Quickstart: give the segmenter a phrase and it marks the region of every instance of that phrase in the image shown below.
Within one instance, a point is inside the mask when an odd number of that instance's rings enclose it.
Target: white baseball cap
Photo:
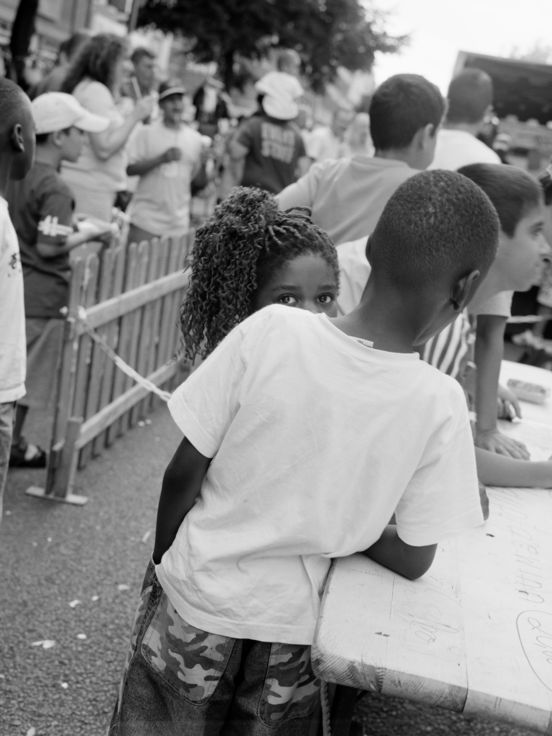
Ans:
[[[109,125],[109,118],[93,114],[88,111],[70,94],[59,92],[49,92],[38,96],[32,101],[31,106],[37,134],[46,134],[64,130],[73,126],[85,132],[96,133],[104,131]]]
[[[299,110],[296,100],[303,90],[298,80],[286,73],[280,72],[269,72],[257,82],[255,86],[257,91],[264,96],[261,102],[262,107],[267,115],[276,119],[285,121],[294,119],[298,114]]]
[[[290,97],[295,101],[304,95],[304,91],[301,84],[298,79],[289,73],[277,71],[270,71],[257,81],[255,87],[259,93],[286,95]]]

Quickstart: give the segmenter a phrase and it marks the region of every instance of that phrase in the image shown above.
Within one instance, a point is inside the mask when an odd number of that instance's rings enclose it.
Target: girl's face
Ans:
[[[337,303],[338,287],[335,274],[331,266],[318,254],[308,253],[294,258],[275,271],[270,278],[258,292],[255,301],[254,309],[256,310],[271,304],[283,304],[304,309],[316,313],[323,312],[332,317],[337,315]]]

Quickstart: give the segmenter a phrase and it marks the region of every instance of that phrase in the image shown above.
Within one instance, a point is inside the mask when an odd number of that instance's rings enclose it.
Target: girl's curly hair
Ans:
[[[83,43],[69,67],[62,85],[62,91],[72,93],[79,82],[86,78],[100,82],[113,91],[115,69],[118,62],[126,54],[127,45],[125,40],[115,35],[107,33],[100,33],[91,37]]]
[[[251,187],[236,187],[215,209],[214,214],[197,230],[194,243],[189,286],[183,303],[180,308],[180,322],[187,355],[192,361],[197,356],[206,357],[232,328],[253,312],[255,296],[274,272],[295,257],[309,253],[320,254],[334,271],[338,281],[338,266],[336,249],[327,234],[313,224],[306,209],[280,211],[274,197],[266,191]]]

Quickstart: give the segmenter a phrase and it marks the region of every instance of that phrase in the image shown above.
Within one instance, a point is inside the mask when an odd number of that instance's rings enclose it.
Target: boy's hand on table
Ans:
[[[497,409],[497,417],[500,419],[510,420],[511,421],[522,416],[520,403],[515,394],[506,387],[499,384],[497,395],[498,406]]]
[[[526,460],[530,460],[530,455],[525,445],[518,441],[499,432],[497,428],[486,430],[476,429],[475,434],[475,445],[480,448],[502,455],[510,456],[516,459]]]

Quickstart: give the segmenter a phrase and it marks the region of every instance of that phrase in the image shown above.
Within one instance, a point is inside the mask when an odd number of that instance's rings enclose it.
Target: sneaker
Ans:
[[[17,444],[12,444],[10,451],[9,467],[45,468],[47,463],[47,453],[38,445],[29,444],[24,438],[21,438]]]

